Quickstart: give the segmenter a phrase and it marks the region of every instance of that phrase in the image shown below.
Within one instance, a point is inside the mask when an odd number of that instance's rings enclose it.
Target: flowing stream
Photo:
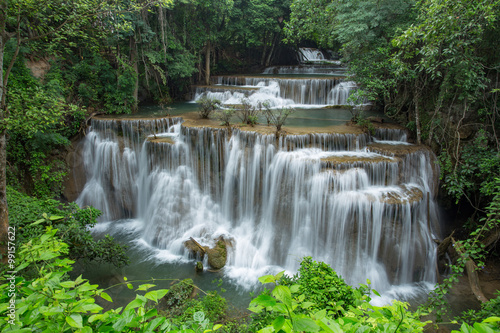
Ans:
[[[86,183],[77,201],[80,206],[91,205],[104,212],[96,231],[126,230],[127,238],[146,254],[141,258],[158,266],[196,261],[183,244],[191,236],[201,244],[212,246],[221,235],[228,243],[228,262],[220,274],[228,281],[249,290],[257,285],[259,276],[284,270],[292,274],[297,271],[301,258],[305,256],[328,263],[350,284],[366,283],[366,279],[371,279],[372,287],[384,295],[380,302],[408,297],[422,289],[426,290],[436,282],[436,258],[434,241],[438,227],[437,207],[434,200],[438,175],[433,154],[427,148],[408,144],[404,130],[379,129],[375,134],[323,134],[289,135],[280,138],[235,129],[231,133],[223,129],[184,127],[181,118],[118,120],[94,119],[82,146]],[[226,104],[232,104],[236,94],[250,93],[249,97],[265,93],[275,98],[275,105],[295,104],[316,106],[332,103],[345,103],[344,97],[329,98],[339,85],[355,88],[349,81],[335,78],[320,78],[287,79],[244,77],[238,78],[218,78],[221,86],[200,89],[197,94],[226,94]],[[237,86],[252,88],[241,92],[234,91]],[[223,91],[228,84],[234,86]],[[304,90],[292,88],[292,84]]]

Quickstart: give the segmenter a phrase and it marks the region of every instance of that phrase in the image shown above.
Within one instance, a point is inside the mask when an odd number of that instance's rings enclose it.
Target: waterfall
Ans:
[[[256,282],[258,276],[284,269],[296,273],[301,257],[309,255],[330,265],[351,284],[364,283],[368,277],[376,290],[383,293],[395,286],[436,281],[434,233],[437,221],[437,210],[434,200],[437,172],[433,167],[434,155],[422,147],[378,142],[366,134],[325,134],[291,135],[277,139],[274,135],[265,135],[237,130],[183,127],[180,119],[144,120],[94,120],[84,142],[85,169],[87,174],[87,182],[77,202],[81,206],[92,205],[104,212],[101,221],[135,218],[138,222],[137,238],[150,247],[164,250],[169,261],[190,259],[182,243],[191,237],[210,247],[220,235],[230,242],[227,265],[224,275],[242,285],[249,286]],[[402,139],[389,131],[379,131],[378,137],[383,140]]]
[[[300,48],[299,51],[299,57],[302,63],[303,62],[315,62],[322,61],[326,60],[324,55],[320,50],[312,48]]]
[[[309,78],[247,77],[227,76],[217,77],[216,86],[210,87],[197,87],[194,99],[195,101],[204,96],[214,99],[220,100],[223,104],[230,105],[236,105],[241,104],[241,100],[245,98],[254,106],[267,102],[273,108],[286,106],[303,107],[319,107],[329,105],[348,105],[347,99],[352,92],[356,89],[356,83],[349,81],[341,83],[341,79],[334,77]]]

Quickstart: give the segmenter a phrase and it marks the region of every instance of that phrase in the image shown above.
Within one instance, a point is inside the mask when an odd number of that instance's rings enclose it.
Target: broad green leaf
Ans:
[[[279,273],[275,275],[275,280],[278,281],[280,280],[283,275],[284,275],[285,271],[283,271],[279,272]]]
[[[500,321],[500,317],[498,317],[492,316],[494,317],[490,317],[484,320],[483,319],[483,323],[497,322]]]
[[[286,286],[279,285],[274,288],[272,292],[273,296],[284,304],[289,308],[291,309],[292,305],[292,299],[290,289]]]
[[[338,323],[331,319],[325,318],[323,318],[317,322],[319,325],[325,332],[330,333],[342,333],[344,332],[341,327]]]
[[[273,328],[277,331],[278,331],[282,328],[285,323],[285,318],[282,316],[278,316],[273,322]]]
[[[143,306],[146,304],[146,301],[142,298],[139,297],[139,295],[136,295],[136,299],[132,300],[131,302],[126,305],[125,310],[125,311]]]
[[[61,282],[60,285],[64,288],[71,288],[75,286],[75,282],[73,281],[63,281],[65,282]]]
[[[168,290],[164,289],[159,289],[161,290],[157,290],[151,291],[145,294],[145,297],[157,303],[158,301],[159,300],[165,296],[168,292]]]
[[[262,294],[251,301],[251,303],[263,306],[264,307],[273,306],[277,303],[276,299],[268,295]]]
[[[113,302],[112,298],[105,292],[102,292],[98,295],[100,296],[104,299],[110,302]]]
[[[309,332],[317,332],[320,330],[320,326],[317,324],[311,319],[306,317],[302,318],[299,318],[295,317],[294,319],[293,317],[293,328],[295,331],[302,332],[302,331]]]
[[[194,321],[198,322],[198,323],[202,322],[205,318],[205,315],[203,311],[198,311],[194,313],[193,317]]]
[[[68,317],[66,317],[66,322],[71,326],[77,328],[83,328],[82,321],[82,316],[79,314],[72,314]]]
[[[146,291],[156,286],[157,285],[151,284],[142,284],[144,285],[140,285],[136,290],[137,291]]]
[[[273,283],[276,281],[275,277],[272,275],[264,275],[266,276],[259,277],[259,280],[262,284]]]
[[[45,221],[47,219],[40,219],[30,224],[29,226],[34,226],[39,224]]]

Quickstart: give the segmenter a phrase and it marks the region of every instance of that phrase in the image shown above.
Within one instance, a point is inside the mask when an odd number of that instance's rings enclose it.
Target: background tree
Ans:
[[[11,126],[19,126],[27,131],[43,131],[49,123],[60,121],[61,110],[70,106],[61,106],[61,100],[53,100],[49,103],[41,102],[38,107],[18,108],[11,108],[7,100],[10,74],[23,47],[39,48],[41,42],[46,43],[47,50],[61,46],[74,47],[74,38],[85,38],[83,27],[97,22],[96,27],[112,13],[121,13],[138,9],[138,4],[131,2],[126,6],[101,0],[82,0],[69,3],[65,1],[55,0],[36,1],[28,0],[4,0],[0,5],[0,103],[0,245],[1,255],[6,253],[6,239],[8,227],[8,210],[6,196],[6,156],[7,132]],[[10,43],[12,50],[8,64],[4,64],[5,55]],[[166,4],[171,3],[171,0],[157,1]],[[153,2],[141,4],[143,6],[152,6]],[[23,121],[27,118],[34,121]],[[53,113],[54,105],[57,112]],[[29,96],[34,95],[30,91]]]

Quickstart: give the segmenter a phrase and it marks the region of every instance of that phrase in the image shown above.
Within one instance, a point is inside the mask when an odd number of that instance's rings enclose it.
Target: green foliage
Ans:
[[[456,330],[450,331],[453,333],[481,333],[486,332],[490,333],[498,332],[500,317],[494,316],[490,316],[492,317],[487,318],[481,322],[475,322],[472,326],[466,323],[461,324],[460,331]]]
[[[500,225],[500,179],[496,178],[496,185],[495,196],[487,208],[487,213],[485,217],[481,218],[470,232],[468,238],[462,241],[457,241],[453,246],[460,249],[456,252],[462,253],[454,264],[450,265],[451,273],[443,282],[437,285],[430,295],[428,303],[420,307],[425,311],[430,312],[434,312],[439,322],[449,309],[446,298],[446,295],[464,272],[466,261],[471,260],[477,265],[478,269],[483,269],[485,264],[486,254],[485,244],[481,241],[488,236],[491,231],[496,230]],[[493,300],[481,311],[476,314],[472,311],[465,315],[463,319],[483,319],[498,307],[498,300]]]
[[[62,240],[69,245],[69,258],[82,260],[86,262],[93,261],[111,263],[119,267],[129,263],[123,246],[119,245],[109,236],[99,240],[93,238],[88,228],[93,226],[97,223],[96,219],[101,213],[94,208],[90,207],[81,209],[74,203],[62,204],[58,201],[50,199],[42,200],[30,197],[8,187],[7,196],[9,207],[9,224],[20,231],[17,235],[17,243],[24,243],[35,237],[40,237],[48,226],[58,229]]]
[[[223,108],[216,110],[216,118],[220,121],[222,126],[231,126],[230,122],[236,112],[236,109],[235,109],[231,107],[227,108]]]
[[[198,112],[200,116],[200,118],[204,119],[208,119],[211,114],[215,111],[221,108],[221,103],[220,101],[216,99],[212,99],[205,96],[203,96],[197,100],[197,102],[199,106],[199,110]]]
[[[316,292],[311,293],[311,289],[306,286],[294,284],[289,286],[280,283],[286,279],[282,272],[274,276],[270,274],[259,279],[264,284],[271,283],[275,284],[274,288],[271,293],[265,292],[256,297],[250,304],[249,310],[257,314],[268,312],[275,314],[267,322],[261,323],[264,327],[257,332],[389,332],[422,332],[424,326],[428,323],[418,320],[418,314],[408,311],[408,304],[396,301],[391,305],[380,307],[370,305],[369,300],[363,293],[355,293],[351,294],[354,300],[353,305],[344,304],[342,311],[338,314],[338,309],[328,310],[311,301],[302,291],[307,292],[315,297]],[[303,267],[315,267],[318,273],[329,271],[326,264],[312,262],[306,258],[305,262],[310,262]],[[313,277],[307,277],[307,282],[312,281]],[[335,274],[339,283],[344,283]],[[347,292],[345,286],[340,287]]]
[[[498,316],[500,312],[500,291],[496,292],[497,297],[489,300],[488,302],[481,304],[481,309],[476,311],[477,310],[470,310],[464,311],[460,317],[455,319],[465,322],[470,325],[475,325],[473,324],[478,322],[483,321],[490,317]],[[497,330],[500,330],[500,322],[496,322],[495,326]]]
[[[458,161],[452,158],[447,151],[443,151],[439,157],[442,168],[441,179],[443,182],[443,188],[447,191],[449,195],[455,198],[457,202],[464,197],[470,197],[478,193],[486,197],[491,197],[498,185],[496,179],[500,174],[500,156],[497,151],[491,148],[488,143],[485,131],[479,131],[474,141],[461,146],[460,157]]]
[[[261,109],[251,105],[249,100],[246,98],[242,98],[241,101],[241,105],[237,110],[236,114],[243,124],[247,124],[251,126],[253,126],[257,123],[258,119],[258,115],[261,113]]]
[[[92,285],[80,276],[73,280],[69,279],[67,274],[72,268],[72,261],[60,256],[68,253],[68,246],[55,236],[56,230],[49,227],[45,233],[23,245],[17,253],[18,275],[11,283],[3,283],[0,288],[3,292],[0,298],[2,312],[8,311],[13,316],[1,316],[0,321],[0,329],[4,332],[31,332],[36,331],[59,332],[105,332],[133,332],[138,330],[142,332],[209,332],[218,329],[220,325],[213,326],[205,317],[203,312],[196,312],[191,321],[178,328],[164,317],[159,316],[155,307],[168,291],[164,289],[154,290],[155,284],[138,285],[136,298],[125,306],[104,312],[102,307],[95,302],[98,297],[112,303],[111,297],[96,285]],[[35,268],[37,275],[31,280],[25,279],[22,274],[25,268]],[[14,303],[15,311],[10,312],[8,306]],[[9,295],[8,290],[12,290],[15,295]]]
[[[299,285],[298,294],[304,295],[307,300],[312,303],[311,308],[316,310],[325,309],[330,313],[336,314],[335,316],[341,315],[344,309],[348,309],[355,305],[356,299],[368,294],[367,290],[363,287],[356,289],[346,284],[344,280],[326,263],[313,261],[311,257],[306,257],[302,259],[298,273],[292,277],[285,276],[280,280],[280,284],[287,286]]]
[[[288,116],[292,114],[295,110],[291,108],[285,107],[278,109],[272,109],[267,102],[263,104],[264,109],[263,111],[267,121],[267,123],[272,125],[276,127],[276,132],[277,134],[281,131],[282,127],[285,123]]]
[[[63,257],[69,252],[69,246],[56,237],[56,230],[49,226],[43,234],[22,245],[16,253],[16,273],[3,273],[2,280],[7,282],[0,284],[0,310],[8,315],[0,317],[0,329],[4,332],[28,332],[39,331],[62,332],[176,332],[192,333],[217,331],[223,327],[219,324],[213,325],[213,321],[222,319],[209,314],[211,310],[225,307],[225,300],[215,293],[208,293],[202,301],[196,304],[189,301],[181,321],[168,319],[159,313],[158,309],[171,292],[165,289],[156,289],[152,283],[141,284],[135,287],[136,297],[125,306],[105,311],[100,304],[113,301],[106,291],[82,278],[70,279],[68,274],[72,269],[73,261]],[[409,312],[407,303],[397,302],[381,307],[371,306],[366,295],[354,294],[355,304],[345,308],[339,316],[333,317],[337,312],[318,308],[300,290],[301,286],[296,284],[289,286],[280,284],[284,276],[282,272],[276,275],[267,275],[258,279],[264,284],[274,284],[273,291],[266,290],[251,302],[249,309],[256,314],[267,312],[275,314],[272,320],[263,322],[259,332],[422,332],[427,322],[418,321],[419,312]],[[475,323],[472,327],[464,322],[460,332],[493,332],[495,324],[499,322],[500,318],[490,316],[481,323]],[[189,280],[179,282],[172,293],[185,300],[192,284]],[[323,263],[310,263],[321,272],[330,271]],[[236,328],[241,332],[249,327],[228,325],[224,331]],[[125,285],[134,290],[134,282],[125,280]],[[249,326],[250,332],[256,332]]]
[[[335,3],[330,0],[294,0],[290,7],[291,11],[290,20],[286,22],[285,29],[284,29],[286,37],[285,41],[289,43],[296,43],[305,40],[312,40],[324,47],[331,48],[339,45],[337,41],[333,38],[333,31],[335,24]]]

